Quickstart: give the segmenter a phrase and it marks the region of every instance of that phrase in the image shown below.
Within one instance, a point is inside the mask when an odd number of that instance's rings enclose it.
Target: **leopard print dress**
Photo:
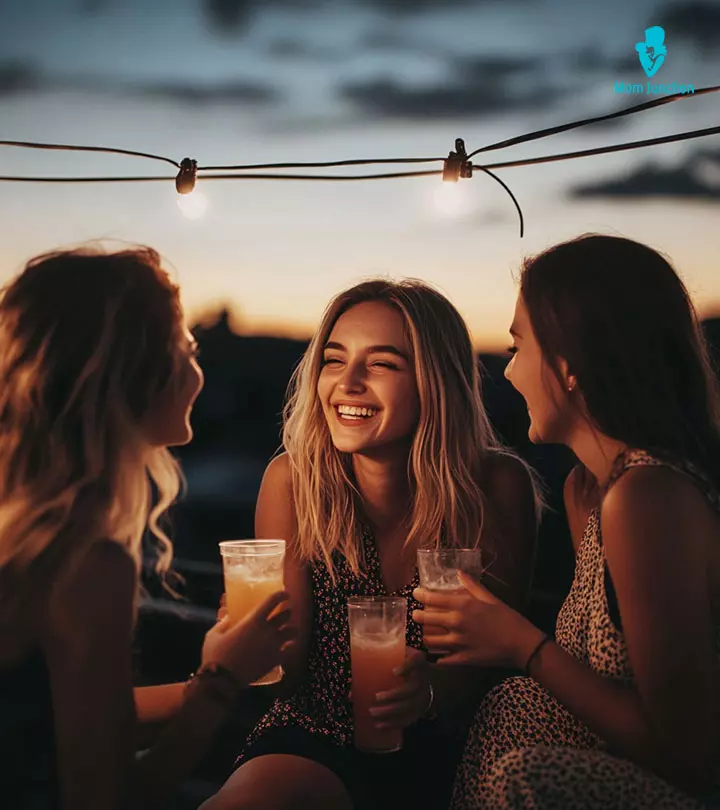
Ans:
[[[577,808],[624,810],[643,808],[655,810],[694,810],[715,805],[720,799],[720,770],[716,771],[715,790],[705,804],[690,797],[630,761],[610,756],[603,742],[532,678],[515,676],[489,692],[480,707],[470,731],[454,787],[451,810],[489,809],[566,810]],[[572,587],[557,617],[556,643],[605,677],[628,683],[634,680],[603,551],[599,507],[590,514],[576,557],[576,570]],[[609,487],[627,470],[638,465],[666,465],[691,477],[720,513],[720,497],[701,474],[690,465],[669,464],[641,451],[629,451],[620,458],[609,483]],[[715,630],[715,650],[720,657],[720,627]]]

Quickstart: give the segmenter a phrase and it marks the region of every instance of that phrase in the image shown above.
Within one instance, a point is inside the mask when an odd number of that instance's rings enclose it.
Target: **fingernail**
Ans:
[[[402,674],[403,670],[402,667],[398,667],[394,669],[393,669],[392,673],[397,676]]]

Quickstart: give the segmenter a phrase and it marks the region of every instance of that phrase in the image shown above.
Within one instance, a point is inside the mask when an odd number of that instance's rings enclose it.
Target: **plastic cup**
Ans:
[[[243,619],[270,595],[284,589],[283,575],[286,544],[284,540],[251,539],[247,540],[225,541],[219,543],[223,566],[227,610],[230,620],[235,623]],[[252,685],[265,685],[275,683],[281,680],[284,674],[282,668],[279,664]]]
[[[353,712],[354,722],[354,745],[359,750],[376,753],[388,753],[398,751],[403,747],[402,729],[378,729],[369,710],[376,706],[376,693],[396,688],[403,683],[402,677],[393,674],[393,670],[402,665],[405,659],[407,612],[407,599],[398,597],[371,596],[350,598],[347,603],[350,632]]]
[[[479,579],[483,574],[481,549],[476,548],[458,549],[419,549],[417,553],[417,561],[420,583],[421,587],[431,592],[446,593],[461,592],[465,590],[458,576],[459,572],[467,573]],[[448,651],[431,649],[427,652],[437,655],[447,654]]]

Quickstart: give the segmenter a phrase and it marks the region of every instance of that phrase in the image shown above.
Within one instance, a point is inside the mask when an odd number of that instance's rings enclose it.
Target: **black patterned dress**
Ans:
[[[422,721],[405,730],[403,751],[391,754],[364,754],[354,750],[352,705],[349,698],[351,679],[349,628],[347,614],[347,599],[356,596],[389,595],[408,599],[407,645],[424,651],[421,626],[412,620],[412,611],[422,607],[411,594],[420,582],[416,568],[412,581],[399,590],[388,593],[383,582],[378,549],[370,530],[363,531],[364,576],[355,576],[343,556],[337,553],[333,557],[336,581],[334,585],[324,562],[311,565],[312,582],[313,618],[307,675],[292,697],[276,701],[250,734],[245,748],[237,762],[238,767],[249,758],[265,754],[284,753],[307,757],[328,767],[344,781],[357,808],[373,808],[417,801],[413,793],[417,783],[414,773],[426,757],[436,777],[426,780],[420,794],[423,807],[447,806],[458,752],[453,760],[433,721]],[[446,797],[441,805],[439,798],[430,799],[431,794]]]
[[[506,681],[486,695],[473,724],[456,778],[451,810],[489,809],[562,810],[585,808],[592,810],[692,810],[709,806],[686,795],[635,763],[608,755],[605,743],[532,678],[518,677]],[[576,555],[576,569],[573,584],[558,616],[555,639],[561,647],[605,677],[628,683],[634,681],[612,586],[604,556],[599,507],[591,513]],[[625,452],[611,477],[610,486],[630,467],[663,464],[691,477],[720,513],[720,496],[697,470],[686,464],[669,464],[641,451]],[[720,627],[715,630],[715,648],[720,659]],[[719,789],[708,800],[713,807],[720,794]],[[720,788],[719,770],[714,784]]]

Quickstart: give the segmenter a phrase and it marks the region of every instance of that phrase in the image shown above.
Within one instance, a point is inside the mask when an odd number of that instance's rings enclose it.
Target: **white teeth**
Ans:
[[[378,410],[371,408],[350,406],[346,405],[337,406],[338,413],[344,416],[359,417],[367,417],[374,416]]]

